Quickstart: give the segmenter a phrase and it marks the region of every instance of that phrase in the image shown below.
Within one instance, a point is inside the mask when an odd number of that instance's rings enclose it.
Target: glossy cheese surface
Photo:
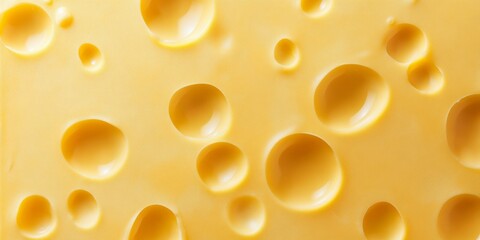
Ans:
[[[236,239],[366,239],[370,240],[419,239],[475,240],[480,234],[480,4],[473,0],[451,1],[421,0],[241,0],[103,0],[0,0],[0,130],[0,212],[0,239],[121,239],[125,240]]]

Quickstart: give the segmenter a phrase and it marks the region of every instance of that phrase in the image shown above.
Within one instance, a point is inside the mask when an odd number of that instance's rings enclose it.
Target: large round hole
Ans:
[[[43,238],[49,235],[54,229],[56,225],[56,219],[53,212],[52,207],[50,203],[45,197],[37,195],[33,195],[24,199],[21,203],[18,210],[17,215],[17,225],[21,231],[26,237],[33,238]]]
[[[266,174],[268,185],[274,195],[288,207],[299,210],[311,210],[320,208],[326,205],[332,201],[339,191],[342,181],[342,173],[340,164],[332,148],[324,141],[318,137],[310,134],[302,133],[297,133],[285,137],[276,143],[268,155],[266,170]]]
[[[119,170],[126,160],[127,150],[127,142],[125,137],[120,129],[107,122],[95,119],[89,119],[80,121],[70,126],[64,134],[62,141],[62,150],[64,157],[75,172],[85,177],[95,179],[103,179],[112,176]]]
[[[52,19],[43,8],[31,3],[20,3],[6,10],[2,15],[0,19],[0,35],[3,43],[9,50],[22,55],[30,55],[35,54],[45,49],[50,43],[54,34],[54,28]]]
[[[204,138],[218,136],[226,132],[230,124],[230,109],[226,99],[222,92],[217,88],[208,84],[194,84],[182,88],[175,92],[170,102],[169,111],[172,122],[179,131],[186,136],[196,138]]]
[[[371,69],[362,65],[350,64],[346,64],[338,67],[332,70],[322,79],[315,92],[314,101],[315,110],[319,119],[333,130],[340,132],[350,132],[358,130],[372,123],[384,112],[389,100],[389,90],[387,85],[378,73]]]

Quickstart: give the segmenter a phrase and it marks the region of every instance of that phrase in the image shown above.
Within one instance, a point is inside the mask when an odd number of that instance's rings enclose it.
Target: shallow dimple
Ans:
[[[405,235],[405,224],[400,214],[396,208],[391,204],[387,202],[380,202],[371,206],[367,211],[364,216],[363,223],[363,230],[365,235],[368,240],[399,240],[404,239]]]
[[[55,18],[58,25],[63,28],[67,28],[71,26],[73,22],[73,16],[67,7],[59,7],[55,12]]]
[[[174,1],[168,0],[141,0],[141,11],[143,19],[150,32],[159,43],[166,46],[179,46],[192,43],[201,38],[208,30],[213,20],[215,12],[215,4],[214,0],[178,0]]]
[[[94,227],[97,223],[100,217],[100,209],[96,200],[91,193],[84,190],[77,190],[72,192],[69,197],[67,203],[69,212],[76,226],[80,228],[87,229]]]
[[[3,44],[10,50],[21,55],[30,55],[38,53],[47,48],[47,47],[53,39],[54,31],[53,23],[50,17],[44,9],[32,3],[20,3],[6,10],[2,15],[0,19],[0,34]]]
[[[33,195],[24,199],[21,203],[18,210],[16,219],[17,225],[23,234],[27,237],[32,238],[43,238],[47,236],[52,233],[56,225],[56,219],[53,212],[52,207],[50,203],[45,197],[37,195]]]
[[[342,183],[342,173],[340,164],[332,148],[324,141],[318,137],[310,134],[302,133],[297,133],[285,137],[276,143],[268,155],[266,170],[266,174],[268,185],[275,196],[288,207],[297,210],[314,210],[325,206],[333,200],[339,191]]]
[[[142,210],[136,217],[130,231],[128,240],[178,240],[183,239],[179,221],[176,215],[169,209],[163,206],[159,205],[150,205]]]
[[[170,117],[173,124],[179,132],[188,137],[199,138],[207,138],[222,135],[228,130],[230,123],[230,108],[224,95],[218,88],[208,84],[193,84],[182,88],[176,91],[170,100],[169,111]]]
[[[274,48],[274,58],[275,60],[282,68],[287,69],[291,69],[297,66],[299,62],[300,58],[300,54],[298,48],[294,42],[293,42],[289,39],[283,38],[277,42]]]
[[[480,236],[480,197],[470,194],[461,194],[453,197],[444,203],[439,213],[438,220],[438,228],[442,237],[447,240],[468,239],[478,239]]]
[[[405,63],[414,61],[425,55],[428,49],[428,42],[426,37],[424,33],[419,29],[415,26],[410,24],[398,24],[393,27],[388,36],[387,41],[386,49],[388,54],[394,59],[399,62]]]
[[[89,43],[86,43],[81,45],[78,51],[79,58],[82,64],[85,68],[87,70],[93,72],[95,72],[101,69],[104,63],[104,59],[103,55],[99,49],[94,45]]]
[[[232,144],[224,142],[217,142],[209,145],[202,149],[197,158],[197,170],[201,179],[210,190],[215,191],[225,191],[237,186],[244,180],[247,173],[248,165],[247,159],[243,153],[239,148]]]
[[[343,133],[352,132],[362,129],[376,120],[384,112],[389,101],[389,89],[386,83],[378,73],[371,69],[362,65],[350,64],[346,64],[335,68],[328,73],[320,82],[315,92],[314,101],[314,106],[318,117],[325,125],[329,126],[332,130]]]
[[[127,141],[121,130],[111,124],[101,120],[93,119],[87,119],[75,123],[68,128],[64,134],[61,146],[64,157],[74,171],[82,176],[93,179],[103,179],[111,176],[118,172],[126,160],[127,150]]]
[[[228,217],[229,223],[233,230],[239,234],[249,236],[254,235],[258,233],[262,230],[265,223],[265,210],[263,204],[256,198],[252,196],[243,196],[237,198],[230,202],[228,209]]]
[[[304,13],[311,17],[318,17],[323,15],[328,12],[331,7],[332,3],[332,0],[300,0],[300,6]]]
[[[463,98],[454,104],[450,109],[447,120],[447,139],[451,150],[459,162],[466,167],[476,169],[480,169],[480,94],[474,94]]]
[[[408,71],[408,79],[411,85],[422,93],[428,94],[432,94],[437,92],[443,87],[444,81],[443,74],[433,62],[429,59],[425,59],[414,63],[409,66]]]

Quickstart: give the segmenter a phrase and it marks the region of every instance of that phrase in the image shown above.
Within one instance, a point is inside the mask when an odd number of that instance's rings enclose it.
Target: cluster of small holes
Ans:
[[[300,211],[317,210],[326,206],[336,197],[343,183],[342,168],[334,150],[325,140],[313,134],[305,133],[293,133],[275,142],[267,157],[265,172],[268,186],[271,192],[285,207]],[[356,64],[346,64],[335,67],[321,79],[315,90],[313,104],[318,119],[331,130],[338,133],[349,133],[362,129],[378,120],[389,104],[390,91],[384,79],[371,68]],[[88,119],[74,123],[65,131],[62,141],[62,153],[70,168],[79,175],[92,180],[101,180],[113,176],[120,171],[127,157],[128,148],[126,138],[120,129],[108,122],[97,119]],[[144,22],[153,39],[162,46],[175,47],[195,43],[207,33],[214,18],[215,4],[214,0],[140,0],[140,9]],[[169,108],[170,119],[174,127],[185,137],[206,140],[219,138],[227,134],[231,123],[231,109],[226,97],[221,90],[211,84],[192,84],[177,90],[171,98]],[[389,56],[400,64],[407,64],[407,81],[422,94],[433,94],[439,92],[444,84],[443,73],[429,56],[429,42],[422,30],[411,24],[397,24],[393,17],[387,21],[391,28],[387,37],[386,51]],[[44,8],[32,3],[19,3],[6,10],[0,18],[0,38],[6,48],[19,55],[34,55],[43,51],[49,46],[55,33],[51,16]],[[240,186],[247,178],[250,161],[240,147],[228,142],[218,141],[205,146],[199,153],[196,160],[199,179],[211,192],[226,192]],[[475,134],[480,125],[480,95],[474,94],[462,98],[451,107],[447,121],[447,140],[451,150],[463,166],[474,169],[480,169],[480,138]],[[480,234],[480,197],[470,194],[459,194],[448,199],[439,211],[438,226],[441,236],[446,239],[476,239]],[[154,239],[183,239],[181,223],[176,213],[162,205],[150,205],[141,210],[134,219],[128,236],[129,240]],[[16,223],[23,236],[30,238],[45,238],[52,234],[57,224],[56,212],[49,199],[40,195],[31,195],[23,199],[19,205],[16,217]],[[369,207],[363,216],[363,233],[367,239],[405,239],[406,227],[403,217],[395,206],[387,202],[378,202]],[[248,195],[232,198],[226,206],[227,221],[235,233],[246,236],[256,235],[262,230],[266,222],[266,211],[262,201],[254,196]],[[101,210],[94,196],[88,191],[80,189],[70,193],[67,202],[68,211],[73,222],[78,228],[87,229],[95,227],[100,220]],[[281,69],[289,70],[297,68],[301,58],[297,43],[288,38],[281,38],[273,47],[273,60]],[[87,72],[97,72],[104,67],[104,56],[96,44],[84,43],[78,47],[78,60]],[[332,0],[299,0],[299,7],[309,18],[317,18],[328,13],[332,7]],[[72,26],[74,19],[68,8],[58,7],[53,18],[59,27],[66,29]],[[52,0],[44,0],[47,5],[52,5]]]
[[[393,59],[402,64],[409,64],[407,71],[407,76],[409,84],[423,94],[433,94],[440,91],[444,84],[443,72],[436,66],[434,62],[429,56],[429,43],[425,33],[417,27],[411,24],[402,23],[395,25],[393,21],[391,24],[391,29],[387,36],[386,51]]]

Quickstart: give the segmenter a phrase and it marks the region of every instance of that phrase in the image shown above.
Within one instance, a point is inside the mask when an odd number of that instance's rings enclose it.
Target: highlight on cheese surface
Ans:
[[[129,0],[0,0],[0,240],[68,240],[72,239],[165,240],[210,239],[325,240],[480,240],[480,2],[473,0],[458,1],[416,0],[367,1],[349,0]]]

